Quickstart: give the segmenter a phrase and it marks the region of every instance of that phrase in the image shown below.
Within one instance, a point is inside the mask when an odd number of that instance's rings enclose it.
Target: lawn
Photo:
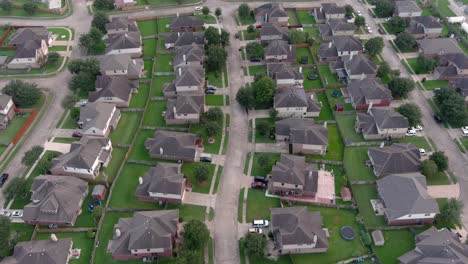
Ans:
[[[223,95],[206,95],[205,98],[205,102],[207,106],[223,106],[224,102],[223,101]]]
[[[204,150],[204,152],[214,154],[218,154],[220,148],[222,135],[223,121],[224,120],[219,120],[218,124],[221,130],[215,135],[211,137],[215,139],[215,143],[209,143],[208,141],[209,137],[206,130],[206,126],[203,124],[192,124],[190,127],[190,132],[199,135],[203,138]]]
[[[206,180],[202,182],[199,182],[195,177],[195,176],[194,172],[197,167],[201,165],[201,163],[184,163],[182,167],[182,171],[186,176],[188,179],[192,187],[192,191],[195,192],[208,194],[209,192],[211,183],[215,168],[215,164],[205,164],[209,169],[209,173]]]
[[[216,18],[214,16],[210,14],[205,16],[204,14],[196,14],[195,16],[201,19],[206,23],[204,24],[216,24]]]
[[[438,10],[440,13],[442,17],[451,17],[456,16],[454,12],[449,8],[449,4],[448,0],[430,0],[431,4],[436,5],[438,2]]]
[[[208,81],[208,84],[217,87],[221,88],[224,87],[222,80],[222,76],[221,71],[208,71],[207,69],[206,73],[206,77]]]
[[[171,83],[175,78],[175,76],[156,76],[153,78],[152,85],[152,90],[151,88],[152,94],[150,95],[155,96],[163,96],[163,88],[165,83]]]
[[[152,68],[153,70],[153,60],[147,59],[148,60],[144,60],[144,69],[146,72],[146,77],[144,78],[151,78],[153,73]]]
[[[156,66],[154,70],[156,72],[173,72],[173,68],[172,63],[173,56],[168,54],[159,54],[156,59],[156,63],[155,61]]]
[[[249,70],[250,76],[254,76],[253,77],[257,75],[265,75],[266,77],[267,71],[266,66],[262,65],[257,65],[253,66],[249,66]]]
[[[468,138],[462,138],[461,141],[466,149],[468,150]]]
[[[221,178],[223,171],[223,167],[221,166],[219,166],[218,169],[215,181],[215,184],[213,189],[213,193],[216,193],[217,192],[218,188]]]
[[[336,116],[336,120],[340,130],[344,138],[344,142],[361,142],[365,141],[362,135],[362,134],[356,132],[355,129],[356,114],[337,114]]]
[[[429,90],[434,90],[432,89],[439,88],[448,87],[448,81],[446,80],[428,80],[424,82],[422,82],[422,83],[425,88]]]
[[[108,165],[103,171],[107,176],[107,179],[111,182],[113,181],[117,174],[119,168],[124,160],[127,150],[126,148],[122,148],[116,147],[114,145],[112,152],[112,157]]]
[[[316,159],[321,159],[337,161],[342,161],[343,159],[343,153],[344,147],[343,142],[341,138],[340,133],[336,124],[329,124],[327,125],[328,131],[328,146],[325,155],[305,155],[308,157]]]
[[[243,210],[244,202],[243,204],[244,198],[244,196],[245,188],[241,188],[239,193],[238,202],[238,222],[241,223],[242,223],[243,217]]]
[[[348,187],[347,178],[343,167],[342,166],[332,165],[326,165],[325,168],[327,171],[331,171],[333,174],[335,178],[335,193],[338,195],[340,195],[342,186],[343,187]]]
[[[257,153],[254,153],[252,170],[251,173],[252,176],[266,176],[271,172],[272,168],[272,167],[280,158],[281,153],[261,153],[255,152]],[[258,164],[258,160],[261,155],[265,155],[269,157],[269,164],[263,168]]]
[[[399,264],[397,258],[411,250],[415,248],[415,242],[414,235],[410,231],[406,229],[400,230],[383,231],[385,242],[384,246],[374,246],[374,250],[382,263],[389,264]]]
[[[149,130],[142,130],[136,135],[136,139],[131,151],[129,158],[131,160],[151,161],[155,161],[157,159],[154,159],[149,156],[149,152],[146,148],[144,144],[147,139],[153,137],[155,133],[155,131]]]
[[[149,90],[149,84],[147,83],[140,83],[139,86],[138,93],[132,95],[132,97],[130,103],[129,108],[144,108],[146,104],[147,98],[148,100]]]
[[[352,189],[353,195],[356,201],[359,208],[360,213],[364,219],[364,223],[369,227],[375,227],[386,226],[386,224],[384,216],[376,216],[371,204],[370,199],[378,199],[378,195],[376,185],[372,185],[368,184],[369,185],[352,185]]]
[[[57,35],[57,36],[56,40],[61,41],[68,41],[70,37],[70,33],[69,32],[66,28],[60,27],[55,28],[55,27],[53,28],[48,28],[48,31],[52,34]],[[73,41],[74,37],[72,33],[72,39]],[[73,31],[71,32],[73,33]]]
[[[318,68],[319,72],[321,76],[325,82],[325,84],[341,84],[336,76],[336,74],[333,74],[328,66],[329,65],[319,65]]]
[[[275,121],[271,118],[256,118],[255,121],[256,128],[255,133],[255,142],[258,143],[273,143],[277,142],[273,139],[272,139],[269,137],[270,133],[269,131],[273,128],[274,130],[275,126]],[[267,131],[265,135],[261,135],[259,130],[259,126],[265,124],[267,125],[269,129]]]
[[[243,39],[241,39],[245,41],[250,40],[255,40],[259,34],[259,30],[257,29],[255,29],[254,32],[250,33],[249,34],[247,30],[243,30],[242,32],[243,36]]]
[[[296,48],[296,61],[298,64],[301,63],[301,59],[304,55],[305,56],[308,58],[308,63],[313,63],[312,55],[311,54],[309,48],[306,47]]]
[[[31,239],[34,229],[34,226],[32,225],[27,225],[23,223],[10,223],[11,234],[13,237],[17,237],[17,242],[20,242],[32,240]]]
[[[305,90],[318,89],[324,88],[323,87],[323,86],[317,70],[312,68],[303,68],[303,72],[304,80],[303,85]],[[314,80],[311,80],[307,77],[311,74],[314,74],[318,77]]]
[[[0,143],[8,144],[11,143],[21,129],[29,118],[31,114],[30,113],[26,113],[24,114],[16,114],[12,120],[9,123],[6,128],[0,131]]]
[[[281,207],[279,198],[265,197],[265,191],[263,190],[252,189],[248,189],[247,201],[246,216],[246,221],[247,223],[251,222],[255,219],[270,219],[270,208],[274,208]]]
[[[69,263],[72,264],[83,264],[90,263],[94,243],[94,239],[87,238],[87,232],[70,232],[66,233],[56,232],[54,233],[59,239],[66,238],[71,238],[73,242],[72,248],[77,248],[81,249],[80,258],[76,260],[70,260]],[[35,240],[50,240],[50,233],[37,233]]]
[[[65,51],[67,50],[67,46],[53,46],[48,49],[50,51],[48,52],[59,51]]]
[[[289,24],[290,25],[299,25],[300,23],[295,11],[296,10],[288,10],[287,13],[288,13],[289,21],[288,20]]]
[[[241,25],[250,25],[255,23],[256,22],[254,18],[253,17],[243,18],[239,17],[239,21]]]
[[[248,152],[245,159],[244,166],[244,170],[243,172],[246,176],[248,173],[248,168],[250,161],[250,157],[251,153],[249,152]],[[250,131],[249,132],[250,134]]]
[[[81,210],[82,210],[81,214],[78,217],[75,223],[74,227],[80,228],[83,227],[87,227],[92,228],[97,226],[97,221],[95,224],[92,214],[93,213],[88,210],[88,205],[93,198],[92,197],[92,193],[94,186],[92,185],[88,185],[88,189],[89,191],[87,196],[84,200],[82,204]]]
[[[417,58],[409,58],[411,59],[406,59],[406,60],[408,64],[413,70],[416,74],[426,74],[430,72],[431,71],[424,70],[421,66],[423,65],[419,65],[417,61]]]
[[[303,25],[306,24],[314,24],[316,23],[315,18],[311,15],[310,14],[311,10],[297,10],[296,13],[300,23]]]
[[[141,21],[138,21],[137,23],[139,28],[142,35],[142,36],[155,35],[157,34],[157,21],[155,20],[145,20]]]
[[[151,57],[155,56],[156,50],[156,39],[144,39],[143,41],[142,39],[143,49],[143,56],[146,57]]]
[[[324,92],[318,92],[320,93],[316,93],[317,98],[321,103],[322,101],[322,107],[318,118],[316,119],[325,121],[328,120],[332,120],[334,119],[332,110],[331,109],[325,94]]]
[[[338,103],[340,103],[344,106],[344,110],[347,111],[353,111],[354,109],[351,103],[345,103],[345,100],[341,91],[342,90],[338,88],[334,88],[332,89],[326,89],[326,92],[327,98],[332,108],[335,108]],[[332,96],[334,92],[336,94],[338,95],[336,97]]]
[[[158,33],[170,32],[168,31],[170,31],[168,27],[169,23],[170,25],[170,19],[172,18],[161,18],[157,20],[157,27]]]
[[[418,148],[422,148],[426,150],[427,151],[431,151],[431,148],[425,137],[421,136],[415,136],[413,137],[407,137],[399,139],[396,139],[396,141],[401,142],[408,143],[412,143],[418,147]]]
[[[140,122],[141,117],[141,113],[137,112],[121,112],[121,117],[117,126],[115,130],[112,132],[110,137],[113,144],[130,144],[136,132]]]
[[[351,181],[366,180],[375,180],[377,179],[372,170],[372,168],[365,167],[365,162],[369,159],[367,154],[368,148],[366,147],[346,147],[344,153],[344,163],[346,171],[348,177]]]
[[[164,110],[165,112],[167,107],[167,102],[165,101],[151,101],[148,106],[146,110],[147,111],[144,117],[143,125],[146,126],[159,127],[163,127],[167,124],[165,124],[165,120],[163,114]]]

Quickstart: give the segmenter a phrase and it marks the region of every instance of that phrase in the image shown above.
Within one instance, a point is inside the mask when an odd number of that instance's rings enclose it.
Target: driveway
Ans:
[[[260,152],[279,153],[288,153],[288,145],[284,143],[256,143],[255,146],[255,152]]]
[[[457,199],[460,198],[460,186],[457,182],[457,184],[445,185],[436,185],[428,186],[428,193],[434,198],[453,198]]]

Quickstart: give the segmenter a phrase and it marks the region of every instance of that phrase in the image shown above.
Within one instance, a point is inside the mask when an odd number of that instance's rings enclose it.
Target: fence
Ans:
[[[5,32],[0,39],[0,46],[3,46],[4,41],[5,41],[11,32],[14,28],[11,26],[9,26],[7,30]]]
[[[343,162],[341,161],[336,161],[328,160],[318,159],[306,158],[307,162],[310,163],[318,163],[332,165],[339,166],[343,166]]]
[[[171,131],[188,132],[189,130],[189,128],[177,127],[160,127],[148,126],[144,126],[143,125],[142,130],[162,130]]]
[[[146,161],[138,160],[127,160],[127,163],[136,164],[144,165],[155,166],[157,165],[157,162]]]
[[[143,108],[121,108],[120,111],[123,112],[143,112],[146,110]]]
[[[36,110],[32,110],[32,114],[31,115],[25,123],[21,129],[17,134],[14,139],[13,138],[12,144],[16,144],[28,128],[34,119],[37,113],[37,111]],[[24,110],[17,109],[16,112],[29,112],[29,109],[28,111]]]

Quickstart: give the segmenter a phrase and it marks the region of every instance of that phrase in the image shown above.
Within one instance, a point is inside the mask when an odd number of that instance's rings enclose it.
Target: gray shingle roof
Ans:
[[[181,16],[173,18],[172,18],[170,23],[170,27],[180,28],[187,27],[199,27],[204,25],[204,21],[201,19],[197,17],[193,16]]]
[[[448,87],[452,89],[455,89],[455,91],[459,92],[461,96],[468,96],[468,77],[457,77],[459,78],[454,78],[449,80],[449,84]]]
[[[176,78],[174,82],[175,86],[198,86],[204,83],[205,77],[205,72],[203,66],[199,65],[201,66],[196,65],[198,66],[194,66],[180,67],[176,68],[175,71]]]
[[[427,185],[425,176],[419,173],[411,173],[407,174],[394,174],[388,175],[382,179],[377,180],[377,189],[379,194],[385,205],[385,215],[389,221],[393,221],[407,215],[416,214],[435,214],[439,213],[439,208],[436,200],[429,195],[427,191]]]
[[[170,119],[174,118],[175,113],[180,114],[202,114],[205,103],[205,95],[186,95],[178,94],[176,99],[168,99],[165,117]]]
[[[120,16],[122,17],[113,17],[110,22],[105,25],[107,31],[108,30],[114,30],[133,31],[138,31],[138,26],[137,28],[136,22],[128,20],[128,17],[124,17]]]
[[[320,46],[318,50],[318,56],[321,58],[327,58],[334,57],[338,57],[338,52],[336,46],[331,42],[327,42],[329,43],[324,43],[320,44]]]
[[[455,40],[448,38],[442,38],[438,39],[425,39],[417,40],[417,42],[419,46],[423,53],[427,55],[439,55],[448,54],[463,53],[463,51],[457,44]]]
[[[438,21],[438,19],[432,16],[419,16],[417,17],[411,17],[410,20],[410,26],[414,25],[423,26],[424,28],[431,29],[442,28],[441,24]]]
[[[169,159],[177,159],[181,160],[188,159],[194,159],[196,154],[197,149],[196,140],[196,135],[189,133],[169,131],[157,130],[152,138],[147,139],[145,143],[145,147],[149,150],[150,154],[157,155],[161,155]]]
[[[289,142],[293,144],[301,144],[324,145],[328,145],[328,132],[327,128],[322,125],[314,123],[313,119],[298,118],[294,117],[291,117],[278,121],[276,125],[276,135],[288,136],[290,138]]]
[[[22,45],[28,41],[35,40],[43,40],[48,41],[49,33],[46,27],[26,27],[25,28],[21,28],[16,30],[16,31],[10,38],[9,44],[12,45]]]
[[[289,79],[302,80],[304,79],[302,72],[300,72],[298,68],[294,68],[288,63],[268,63],[267,66],[267,72],[269,77],[275,80]]]
[[[204,32],[194,32],[188,31],[190,32],[177,32],[167,33],[163,35],[165,40],[165,44],[174,44],[175,47],[180,46],[189,45],[193,43],[200,45],[203,45],[205,42],[204,36]]]
[[[449,62],[461,70],[465,70],[468,69],[468,56],[462,53],[458,53],[456,54],[448,54],[440,56],[442,60],[445,60]]]
[[[333,32],[340,31],[353,31],[357,28],[356,27],[354,24],[348,23],[346,19],[329,19],[327,22]]]
[[[267,3],[269,4],[264,4],[256,8],[255,9],[255,16],[259,16],[276,17],[288,17],[287,13],[284,9],[282,4],[274,3]]]
[[[321,7],[324,13],[331,15],[334,14],[345,14],[345,8],[341,6],[339,6],[335,3],[323,3],[322,2]]]
[[[368,151],[369,156],[373,164],[376,175],[380,177],[390,174],[409,173],[419,172],[421,163],[419,150],[414,144],[410,143],[395,143],[390,146],[381,148],[369,148]]]
[[[315,111],[320,111],[321,107],[316,101],[311,99],[305,92],[304,88],[294,87],[289,88],[281,88],[277,89],[274,98],[274,108],[295,107],[306,107],[310,108],[310,112]]]
[[[384,85],[380,80],[367,78],[362,80],[353,80],[349,83],[347,88],[351,98],[356,105],[362,104],[366,104],[367,100],[392,100],[393,98],[390,91]]]
[[[374,118],[374,119],[376,123],[380,129],[388,129],[401,128],[405,128],[409,127],[409,124],[408,119],[396,111],[392,108],[373,108],[369,110],[369,111]]]
[[[128,74],[139,74],[140,71],[143,64],[143,59],[132,59],[129,54],[116,54],[114,55],[107,55],[102,58],[100,62],[100,67],[101,71],[116,71],[127,70]]]
[[[130,97],[134,89],[138,89],[138,81],[131,81],[126,78],[128,77],[120,76],[107,76],[98,76],[95,83],[96,91],[89,93],[89,101],[93,102],[102,97],[114,97],[119,98],[127,103],[130,99]]]
[[[395,7],[400,13],[405,12],[409,12],[413,13],[417,12],[421,12],[421,8],[417,5],[415,1],[407,0],[409,1],[395,1]]]
[[[28,40],[26,41],[22,44],[18,44],[17,48],[13,57],[14,58],[35,58],[36,56],[36,51],[41,48],[42,40],[36,39],[32,40]]]
[[[149,196],[149,193],[158,193],[180,195],[183,189],[185,179],[184,175],[181,171],[181,164],[169,163],[158,163],[155,167],[151,167],[149,171],[144,174],[142,178],[142,183],[137,186],[136,195],[141,196]]]
[[[174,55],[172,64],[174,67],[183,64],[190,63],[194,63],[198,62],[198,63],[202,64],[204,60],[205,52],[204,47],[200,45],[193,43],[192,44],[183,46],[179,46],[174,49],[173,54]]]
[[[36,240],[24,242],[20,242],[16,244],[13,255],[4,259],[1,263],[4,264],[63,264],[67,263],[69,253],[73,243],[71,238],[63,238],[55,242],[50,239],[48,240]]]
[[[282,154],[280,159],[272,168],[271,177],[271,181],[275,182],[284,183],[295,185],[302,185],[304,189],[306,189],[315,192],[317,191],[318,183],[318,173],[317,169],[315,165],[306,163],[305,157],[301,156],[296,156],[292,155]]]
[[[288,35],[288,34],[287,30],[282,28],[278,25],[271,23],[264,23],[263,22],[262,27],[260,30],[260,34],[263,36],[273,36],[280,35],[284,38],[282,39],[287,39]]]
[[[113,34],[109,36],[105,40],[106,48],[105,52],[107,53],[113,50],[125,49],[129,49],[140,48],[142,43],[141,39],[141,35],[140,32],[131,31],[133,32],[129,32]]]
[[[8,104],[12,98],[12,97],[6,94],[0,94],[0,110],[1,110],[5,109]]]
[[[115,106],[114,104],[102,103],[93,102],[86,104],[86,106],[80,108],[80,115],[78,123],[82,125],[82,130],[85,131],[91,128],[96,128],[104,130],[108,121],[113,117],[113,113]],[[115,110],[118,111],[120,110]]]
[[[291,58],[295,58],[296,54],[296,49],[293,45],[289,45],[287,41],[281,40],[275,40],[270,42],[269,42],[267,46],[265,47],[264,52],[265,56],[282,56],[287,55],[289,60]]]
[[[348,73],[348,74],[353,75],[358,75],[362,74],[371,75],[376,74],[377,70],[377,67],[374,62],[372,62],[369,58],[362,54],[357,54],[359,55],[349,56],[343,56],[344,66]]]
[[[338,52],[364,51],[363,50],[363,46],[360,40],[360,39],[357,38],[353,36],[335,36],[331,39]]]

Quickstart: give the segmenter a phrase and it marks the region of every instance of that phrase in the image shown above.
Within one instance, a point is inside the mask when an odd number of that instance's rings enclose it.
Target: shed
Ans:
[[[347,202],[352,200],[352,195],[350,189],[346,187],[342,187],[341,190],[341,196],[342,200]]]
[[[335,107],[335,111],[340,111],[338,112],[344,111],[344,105],[341,103],[337,103]]]
[[[371,235],[373,235],[372,236],[375,246],[384,246],[384,237],[381,230],[374,230]]]
[[[106,193],[106,189],[104,185],[97,185],[93,188],[92,195],[93,199],[104,200]]]

